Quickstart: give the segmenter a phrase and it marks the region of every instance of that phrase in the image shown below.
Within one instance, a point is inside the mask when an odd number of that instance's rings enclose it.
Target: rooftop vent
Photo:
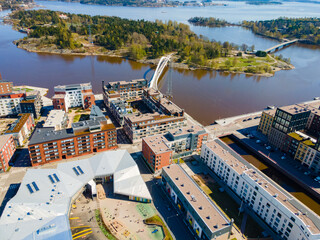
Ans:
[[[218,228],[218,224],[217,223],[214,227],[216,230]]]
[[[210,219],[210,216],[205,217],[208,219]]]
[[[275,197],[275,198],[279,196],[278,195],[277,193],[272,196]]]
[[[202,206],[200,206],[199,209],[202,210]]]

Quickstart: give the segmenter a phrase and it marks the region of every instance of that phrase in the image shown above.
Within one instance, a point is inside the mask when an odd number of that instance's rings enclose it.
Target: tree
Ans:
[[[241,50],[244,52],[246,52],[248,48],[248,45],[244,44],[241,45]]]

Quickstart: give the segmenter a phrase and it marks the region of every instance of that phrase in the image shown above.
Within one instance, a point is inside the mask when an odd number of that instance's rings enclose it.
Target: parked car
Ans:
[[[286,156],[282,156],[281,158],[282,160],[286,159]]]
[[[260,116],[256,116],[256,117],[253,118],[255,119],[262,118]]]
[[[252,118],[248,118],[248,122],[250,120],[252,120]]]
[[[266,149],[269,150],[271,149],[271,146],[267,146]]]
[[[256,142],[257,144],[262,142],[260,141],[262,140],[257,140]]]

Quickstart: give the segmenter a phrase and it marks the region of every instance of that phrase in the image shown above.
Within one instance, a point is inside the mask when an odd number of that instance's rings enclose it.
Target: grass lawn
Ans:
[[[154,215],[154,216],[144,220],[145,224],[154,225],[156,225],[161,226],[164,232],[165,236],[164,240],[173,240],[173,239],[170,232],[167,227],[162,220],[158,215]]]
[[[78,115],[75,115],[73,119],[73,123],[79,122],[80,118],[81,118],[81,114],[76,114]]]
[[[222,187],[217,183],[211,183],[211,182],[204,184],[205,181],[201,180],[201,181],[200,185],[198,181],[196,181],[198,184],[202,189],[220,208],[230,219],[233,218],[235,224],[240,230],[243,216],[243,212],[239,214],[239,208],[240,206],[236,202],[229,194],[224,191],[225,192],[220,192],[218,189]],[[248,237],[251,238],[255,238],[262,235],[260,234],[265,230],[259,226],[255,221],[249,216],[248,215],[247,222],[244,234]],[[197,176],[201,179],[199,175]]]
[[[27,92],[29,92],[33,91],[33,89],[27,88],[14,88],[15,91],[19,91],[24,90]]]

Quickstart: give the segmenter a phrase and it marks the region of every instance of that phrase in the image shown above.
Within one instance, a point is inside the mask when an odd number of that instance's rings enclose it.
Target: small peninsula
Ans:
[[[272,76],[274,72],[284,69],[293,69],[292,65],[284,61],[265,54],[257,56],[240,47],[228,42],[221,43],[212,41],[193,33],[188,25],[171,21],[164,23],[160,21],[130,20],[117,17],[79,15],[45,10],[33,10],[31,11],[17,11],[12,14],[10,20],[16,30],[29,33],[25,38],[13,42],[20,48],[33,52],[39,52],[59,54],[90,55],[100,55],[122,57],[145,63],[156,63],[158,58],[166,54],[173,54],[174,67],[194,69],[199,68],[241,73],[256,74],[267,76]]]

